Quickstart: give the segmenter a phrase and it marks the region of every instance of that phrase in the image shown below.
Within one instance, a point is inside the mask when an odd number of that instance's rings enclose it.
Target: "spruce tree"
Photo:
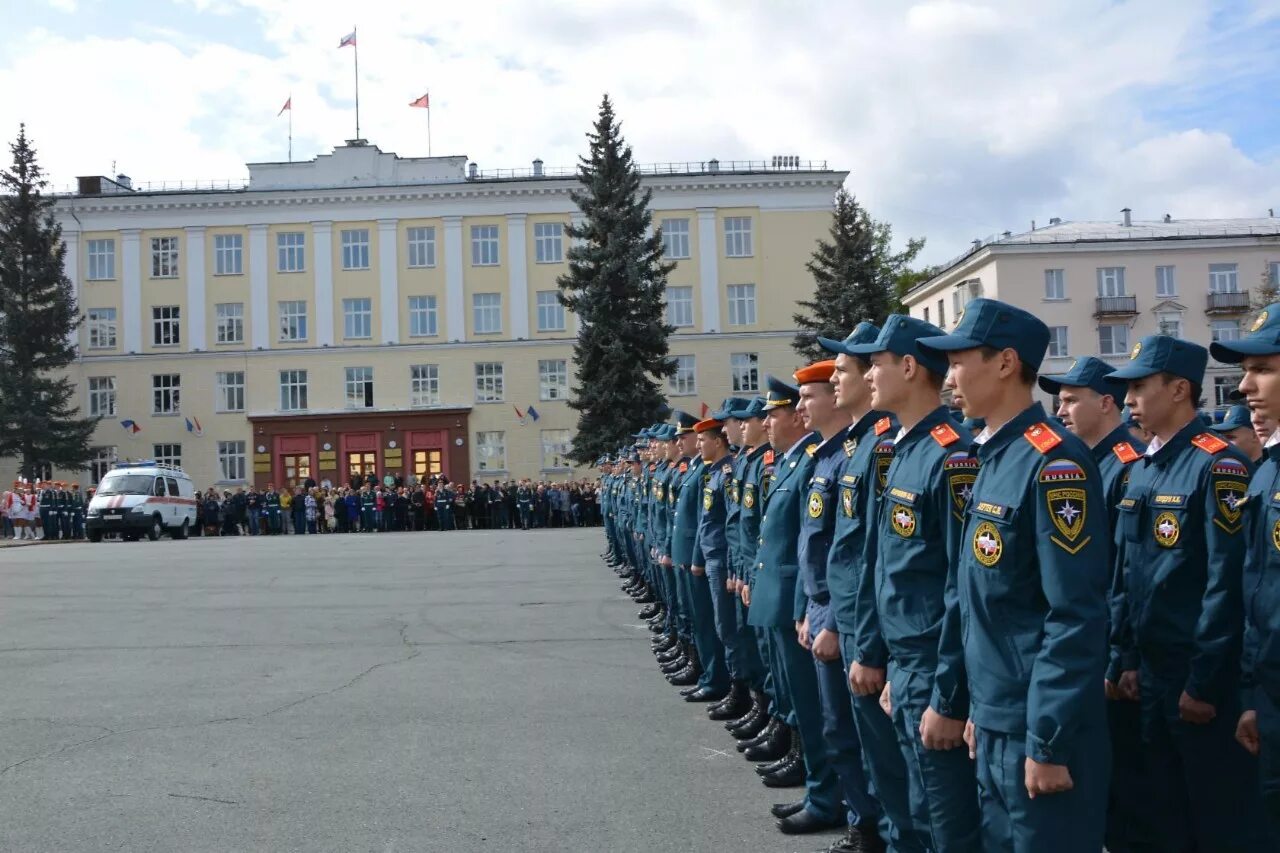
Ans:
[[[66,248],[53,213],[54,199],[41,193],[47,183],[22,125],[17,140],[11,144],[12,167],[0,173],[0,457],[19,459],[21,475],[34,480],[45,464],[68,470],[83,470],[93,453],[89,443],[99,418],[81,418],[74,402],[75,386],[65,371],[77,355],[71,336],[80,324],[72,284],[63,271]]]
[[[574,349],[575,379],[568,405],[580,414],[570,459],[585,464],[629,441],[631,433],[663,417],[666,406],[661,382],[675,372],[675,361],[669,357],[668,337],[675,329],[665,323],[666,278],[675,265],[663,261],[663,245],[660,230],[649,235],[651,191],[643,188],[628,145],[624,141],[608,95],[604,95],[593,131],[588,133],[589,153],[580,159],[578,178],[583,187],[571,196],[585,218],[581,225],[566,227],[566,232],[575,242],[567,251],[568,273],[559,277],[559,302],[578,316],[579,330]]]
[[[894,253],[891,248],[892,231],[889,224],[872,220],[868,213],[843,186],[835,195],[829,241],[821,239],[806,266],[817,285],[812,300],[797,303],[806,312],[792,315],[799,330],[792,347],[810,361],[828,357],[816,342],[819,336],[843,339],[863,320],[879,324],[899,306],[896,288],[899,278],[923,247],[924,239],[910,240],[902,252]]]

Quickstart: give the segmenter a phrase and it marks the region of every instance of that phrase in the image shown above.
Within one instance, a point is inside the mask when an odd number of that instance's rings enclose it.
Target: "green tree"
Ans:
[[[1269,305],[1280,301],[1280,282],[1273,280],[1272,264],[1265,264],[1259,285],[1252,291],[1250,297],[1250,310],[1254,312],[1260,311]]]
[[[578,178],[583,187],[571,196],[585,218],[581,225],[566,227],[566,233],[576,242],[567,250],[568,272],[558,279],[560,303],[577,315],[580,330],[574,347],[575,380],[568,405],[580,414],[570,459],[585,464],[627,442],[637,429],[665,417],[666,405],[661,382],[675,372],[676,362],[669,357],[668,337],[675,329],[665,323],[666,278],[675,265],[664,261],[661,232],[646,234],[651,222],[649,207],[651,192],[643,187],[608,95],[603,98],[589,141],[589,155],[580,158]]]
[[[64,371],[77,357],[72,337],[80,322],[71,283],[64,273],[65,246],[61,238],[61,228],[53,216],[54,199],[41,193],[47,183],[22,125],[17,140],[11,144],[12,167],[0,173],[0,363],[0,456],[20,460],[20,474],[33,480],[44,465],[71,470],[83,470],[93,453],[89,442],[99,418],[80,418],[78,408],[74,403],[75,385]]]
[[[800,330],[793,341],[793,348],[807,359],[814,360],[826,357],[816,340],[819,336],[842,339],[862,320],[880,323],[899,306],[898,281],[924,246],[924,239],[911,239],[901,252],[892,252],[892,229],[888,223],[875,221],[843,186],[835,195],[829,239],[820,241],[806,265],[816,284],[813,299],[797,303],[806,312],[792,315]]]

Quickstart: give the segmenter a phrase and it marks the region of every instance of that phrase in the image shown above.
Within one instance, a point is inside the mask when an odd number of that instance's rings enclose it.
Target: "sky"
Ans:
[[[1050,219],[1118,221],[1125,206],[1139,219],[1262,216],[1280,200],[1280,1],[1126,0],[531,0],[451,4],[373,0],[0,0],[8,25],[0,50],[0,137],[11,141],[23,121],[55,189],[67,188],[78,175],[128,173],[136,182],[244,179],[246,163],[287,159],[288,114],[276,115],[292,96],[293,158],[308,159],[354,136],[353,50],[336,45],[358,26],[361,135],[384,150],[411,157],[427,154],[427,112],[406,105],[429,89],[434,155],[466,155],[483,169],[574,165],[604,92],[612,97],[637,163],[762,160],[785,153],[850,172],[846,185],[875,218],[892,224],[896,242],[927,237],[921,261],[937,263],[963,251],[971,241]]]

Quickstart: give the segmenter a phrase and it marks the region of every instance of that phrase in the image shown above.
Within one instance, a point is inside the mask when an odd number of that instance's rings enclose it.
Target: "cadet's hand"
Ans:
[[[1179,698],[1178,705],[1180,718],[1186,722],[1202,725],[1209,723],[1216,717],[1216,709],[1212,704],[1194,699],[1184,691]]]
[[[1104,679],[1104,692],[1106,699],[1113,701],[1118,701],[1121,697],[1118,687],[1115,683],[1108,679]]]
[[[701,566],[694,565],[690,567],[690,569],[693,575],[701,577],[701,576],[705,575],[705,567]]]
[[[741,590],[743,605],[749,607],[751,603],[751,589],[750,585],[744,583]]]
[[[880,706],[886,715],[892,716],[891,691],[891,684],[886,681],[884,688],[881,692],[879,702]]]
[[[1117,688],[1121,698],[1130,701],[1140,701],[1140,689],[1138,677],[1138,672],[1135,670],[1127,670],[1122,672]]]
[[[1046,795],[1071,790],[1074,786],[1068,767],[1060,764],[1039,763],[1028,757],[1025,762],[1025,785],[1029,796],[1032,800],[1038,795]]]
[[[972,720],[968,720],[965,725],[964,734],[964,740],[968,747],[969,756],[971,760],[976,760],[976,729]]]
[[[868,667],[855,662],[850,668],[849,679],[851,691],[857,696],[866,696],[878,694],[883,691],[886,683],[886,672],[885,668]]]
[[[922,743],[927,749],[946,750],[957,748],[964,744],[964,733],[965,721],[952,719],[939,714],[930,707],[924,711],[919,728]]]
[[[797,638],[801,646],[807,650],[811,649],[808,627],[808,619],[806,615],[804,620],[795,622]]]
[[[669,569],[673,567],[673,562],[670,556],[664,556],[661,560],[661,565],[665,568]]]
[[[818,661],[829,662],[838,660],[840,656],[838,634],[828,629],[824,629],[812,640],[812,654]]]
[[[1235,734],[1236,740],[1252,755],[1257,756],[1260,751],[1260,738],[1257,726],[1257,715],[1255,710],[1248,710],[1242,714],[1238,723]]]

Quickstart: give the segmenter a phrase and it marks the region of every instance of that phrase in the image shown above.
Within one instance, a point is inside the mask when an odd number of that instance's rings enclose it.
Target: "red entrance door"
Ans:
[[[435,475],[451,476],[449,470],[447,448],[447,430],[422,430],[407,432],[408,454],[406,461],[408,469],[405,473],[415,477],[420,481],[424,481]]]

